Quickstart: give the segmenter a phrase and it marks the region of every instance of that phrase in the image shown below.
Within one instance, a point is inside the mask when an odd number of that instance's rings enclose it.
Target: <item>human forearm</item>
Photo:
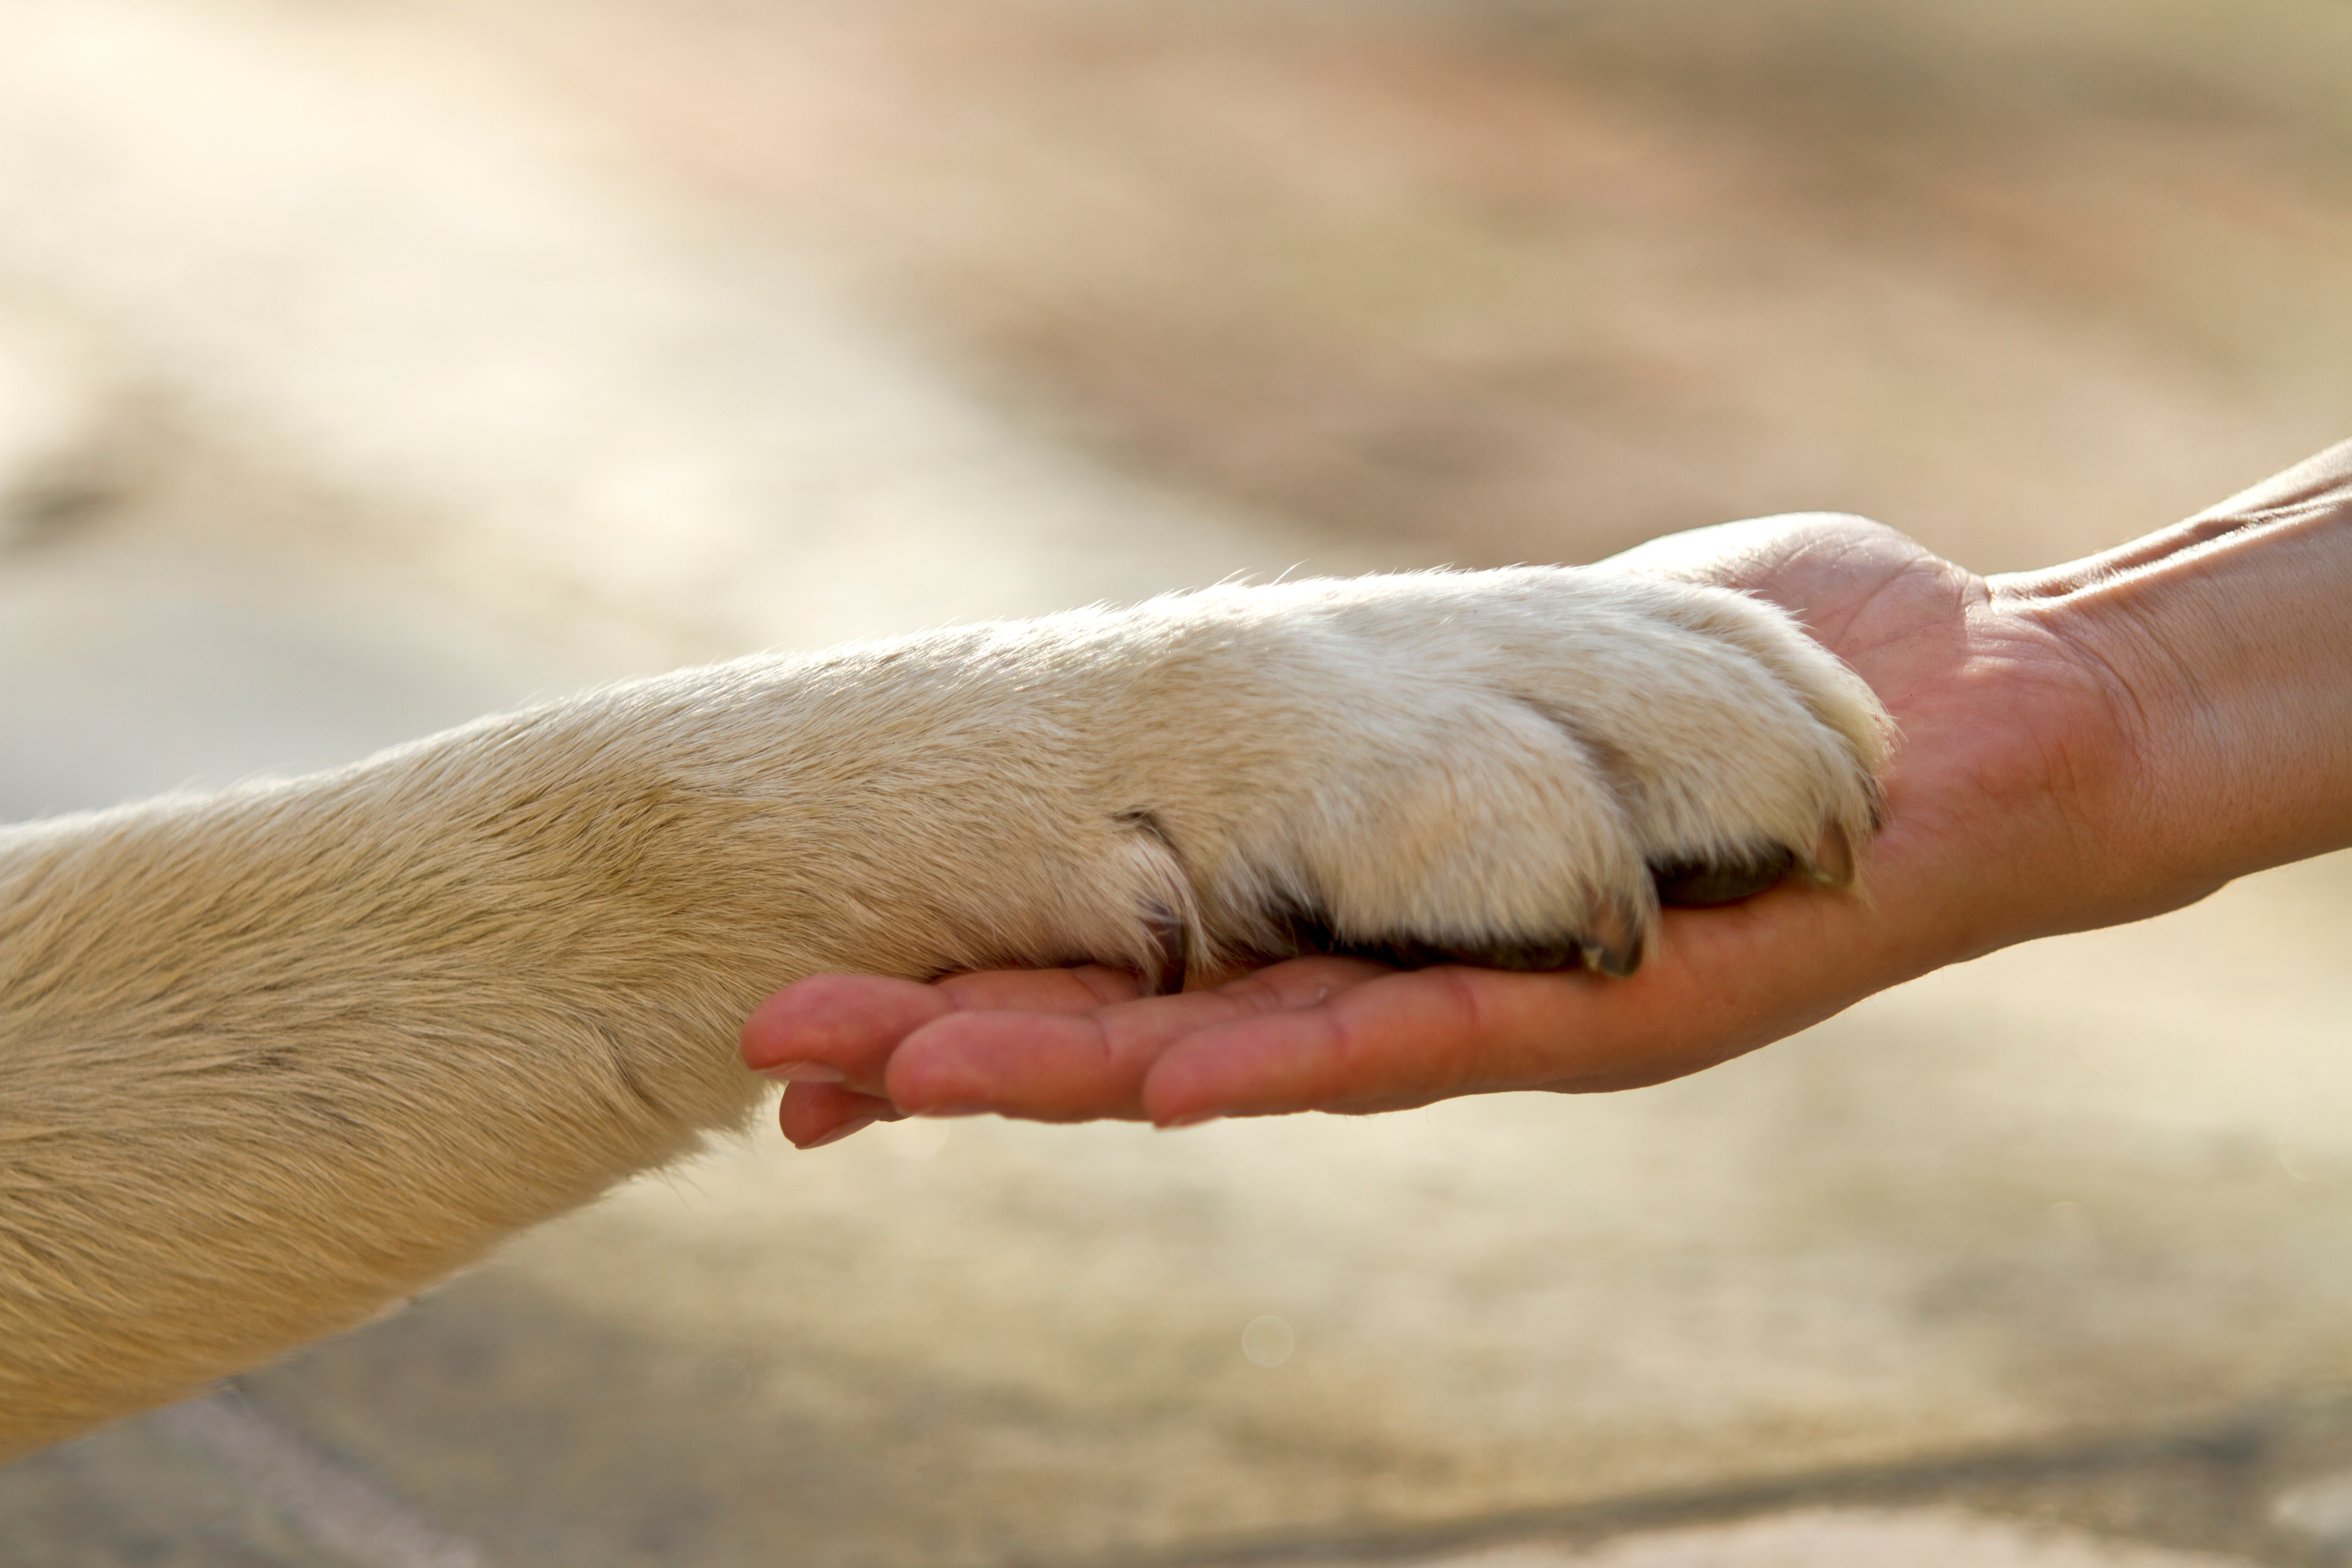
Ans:
[[[2104,852],[2144,882],[2148,899],[2168,908],[2243,874],[2352,844],[2352,443],[2343,444],[2169,529],[2099,557],[1993,584],[1996,594],[2069,643],[2105,675],[2124,722],[2131,766],[2116,772],[2103,810],[2113,841]]]

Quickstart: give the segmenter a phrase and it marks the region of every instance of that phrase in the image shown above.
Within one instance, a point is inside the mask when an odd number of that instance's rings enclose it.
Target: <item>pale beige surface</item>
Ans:
[[[816,645],[988,615],[1027,614],[1301,563],[1361,570],[1364,552],[1186,502],[1024,440],[874,318],[824,258],[751,239],[722,216],[629,178],[593,128],[552,110],[467,51],[438,47],[373,7],[324,15],[239,0],[21,0],[0,17],[0,274],[133,367],[138,382],[245,458],[297,464],[336,503],[304,519],[305,539],[422,578],[491,616],[563,624],[656,665],[779,643]]]
[[[1670,529],[1772,510],[1835,507],[1883,515],[1980,571],[2017,569],[2104,547],[2341,437],[2352,410],[2352,299],[2340,285],[2352,238],[2352,119],[2336,69],[2352,48],[2352,16],[2308,0],[2164,1],[2123,8],[2101,0],[415,0],[579,108],[647,165],[782,234],[814,237],[1034,419],[1140,469],[1349,536],[1403,542],[1468,564],[1585,558]]]
[[[1466,1531],[1500,1539],[1631,1498],[1713,1497],[1978,1452],[2032,1455],[2109,1436],[2191,1431],[2282,1396],[2331,1409],[2352,1368],[2352,861],[2341,856],[2253,879],[2166,921],[2026,948],[1920,982],[1769,1052],[1684,1084],[1609,1100],[1507,1098],[1360,1122],[1307,1119],[1160,1133],[967,1123],[880,1130],[810,1156],[763,1135],[532,1237],[407,1314],[246,1381],[297,1474],[360,1474],[427,1532],[509,1564],[1129,1563]],[[388,26],[384,15],[164,0],[26,1],[0,17],[0,303],[30,317],[0,438],[111,475],[109,505],[0,556],[0,816],[340,759],[488,707],[674,657],[1209,581],[1234,570],[1420,558],[1168,499],[1030,439],[840,293],[824,268],[648,189],[520,86]],[[418,1562],[284,1500],[205,1423],[147,1421],[0,1472],[0,1563]],[[1846,1552],[1899,1538],[1916,1562],[2102,1562],[1948,1521],[1911,1520],[1693,1538],[1705,1552]],[[2285,1563],[2331,1534],[2326,1469],[2240,1466],[2252,1506],[2210,1526]],[[2130,1527],[2158,1533],[2172,1471],[2123,1464]],[[1598,1551],[1615,1568],[1682,1548],[1654,1537]],[[667,497],[677,531],[627,527],[646,497]],[[204,205],[224,165],[276,174]],[[1122,519],[1111,548],[1080,519]]]
[[[1433,1560],[1428,1568],[2225,1568],[2237,1560],[2148,1549],[2074,1533],[1994,1524],[1948,1510],[1892,1511],[1806,1510],[1760,1521],[1643,1534],[1584,1552],[1524,1545]]]

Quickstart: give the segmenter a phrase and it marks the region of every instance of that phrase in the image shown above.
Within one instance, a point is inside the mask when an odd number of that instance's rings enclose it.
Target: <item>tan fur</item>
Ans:
[[[363,1320],[536,1224],[744,1119],[761,1089],[734,1052],[739,1021],[767,991],[820,970],[929,975],[964,966],[1097,959],[1150,969],[1172,915],[1202,961],[1270,942],[1280,906],[1318,910],[1341,937],[1469,944],[1559,939],[1618,917],[1644,931],[1655,911],[1645,860],[1704,858],[1871,831],[1885,721],[1865,688],[1774,610],[1724,591],[1596,571],[1525,569],[1234,588],[799,658],[761,658],[617,687],[455,731],[333,773],[0,830],[0,1458],[54,1440]]]

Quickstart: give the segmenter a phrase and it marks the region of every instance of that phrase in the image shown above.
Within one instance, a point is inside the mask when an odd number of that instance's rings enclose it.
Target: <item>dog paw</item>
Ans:
[[[1118,771],[1120,822],[1171,864],[1147,911],[1166,980],[1248,957],[1339,952],[1414,965],[1450,961],[1533,970],[1583,965],[1629,975],[1654,938],[1660,905],[1717,903],[1752,895],[1792,874],[1843,887],[1876,825],[1891,724],[1867,687],[1780,611],[1735,592],[1601,569],[1521,569],[1226,589],[1143,607],[1144,637],[1163,654],[1132,696],[1156,719]]]

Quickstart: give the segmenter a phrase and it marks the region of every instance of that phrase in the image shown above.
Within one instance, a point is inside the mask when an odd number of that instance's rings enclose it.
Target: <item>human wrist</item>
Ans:
[[[2352,444],[2345,444],[2172,527],[2112,552],[2005,584],[2027,615],[2042,623],[2106,689],[2126,757],[2098,804],[2120,852],[2133,857],[2153,911],[2194,900],[2238,875],[2352,844],[2352,624],[2341,608],[2352,595]]]

